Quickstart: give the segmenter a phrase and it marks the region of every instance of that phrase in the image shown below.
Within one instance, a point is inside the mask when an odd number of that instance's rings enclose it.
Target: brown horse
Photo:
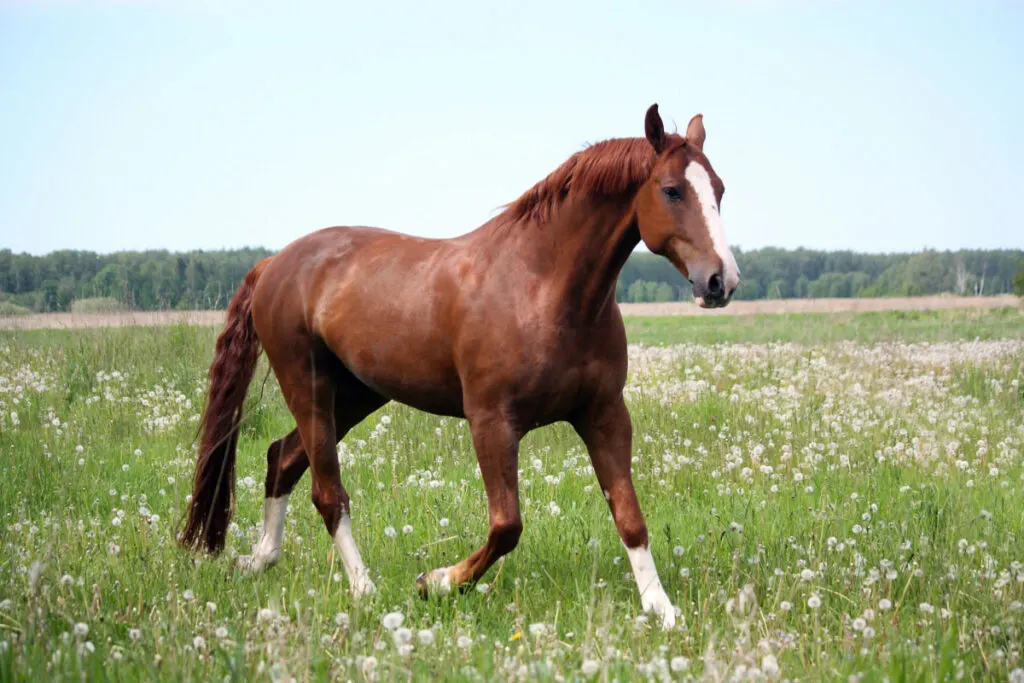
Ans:
[[[644,138],[610,139],[581,150],[480,228],[454,239],[424,239],[368,227],[332,227],[302,237],[251,269],[230,303],[225,328],[217,340],[191,501],[180,543],[216,554],[223,549],[234,497],[234,463],[241,410],[262,346],[298,427],[269,447],[263,534],[252,555],[237,560],[246,569],[261,569],[279,561],[287,499],[307,467],[312,469],[312,498],[337,546],[355,596],[375,590],[350,531],[349,497],[340,478],[337,444],[351,428],[391,400],[431,413],[467,418],[488,501],[490,530],[484,545],[462,562],[418,576],[420,592],[444,592],[476,582],[498,558],[514,549],[523,530],[518,495],[518,444],[527,431],[559,421],[569,421],[585,443],[639,587],[643,610],[656,612],[665,628],[675,624],[676,612],[660,582],[648,545],[648,533],[631,478],[632,423],[622,394],[627,372],[627,347],[622,318],[613,294],[620,269],[641,238],[653,253],[664,255],[691,281],[696,299],[704,307],[725,306],[739,282],[739,271],[724,238],[718,209],[725,188],[703,152],[705,130],[699,113],[689,122],[685,136],[666,134],[656,104],[647,111]]]

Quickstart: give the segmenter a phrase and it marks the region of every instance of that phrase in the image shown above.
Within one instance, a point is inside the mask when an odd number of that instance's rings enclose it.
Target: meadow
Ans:
[[[578,436],[561,423],[529,434],[519,449],[520,492],[525,528],[521,543],[471,591],[422,600],[415,591],[416,574],[463,558],[481,544],[488,528],[485,498],[466,424],[390,404],[371,416],[341,442],[342,478],[353,499],[353,533],[378,589],[369,599],[352,600],[343,568],[311,500],[308,474],[291,497],[281,564],[257,576],[233,571],[231,556],[249,553],[261,530],[266,447],[294,426],[264,359],[250,392],[240,442],[236,511],[225,555],[212,559],[185,553],[175,542],[194,467],[193,443],[217,327],[181,325],[108,329],[0,331],[0,680],[636,680],[1024,680],[1024,390],[1024,316],[1016,307],[989,311],[931,311],[626,319],[631,344],[628,401],[634,423],[634,477],[662,581],[679,613],[675,629],[665,633],[643,613],[626,556]]]

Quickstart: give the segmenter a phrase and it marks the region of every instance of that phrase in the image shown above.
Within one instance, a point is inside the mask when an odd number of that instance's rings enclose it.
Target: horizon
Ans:
[[[848,249],[815,249],[804,247],[781,247],[774,245],[766,245],[749,249],[739,245],[732,245],[732,249],[742,254],[773,249],[788,252],[804,251],[827,254],[848,253],[865,256],[910,256],[927,252],[934,252],[940,254],[954,254],[960,252],[1024,252],[1024,247],[969,248],[939,249],[928,247],[910,251],[899,251],[877,252]],[[11,251],[12,255],[26,255],[37,258],[45,258],[57,253],[67,252],[90,253],[102,258],[122,254],[139,254],[164,251],[173,254],[232,252],[251,250],[278,252],[281,248],[275,249],[260,245],[248,244],[228,247],[171,249],[156,247],[141,249],[123,249],[112,251],[99,251],[87,249],[75,249],[61,248],[38,254],[14,251],[0,245],[0,252]],[[630,255],[646,254],[652,256],[657,256],[645,248],[642,241]]]
[[[644,110],[656,101],[668,128],[684,129],[691,115],[704,113],[708,157],[728,188],[722,206],[728,242],[746,252],[767,248],[872,254],[1024,248],[1024,209],[1013,197],[1024,180],[1024,93],[1010,86],[1024,66],[1024,6],[1007,2],[816,3],[788,0],[603,7],[567,5],[541,10],[539,3],[493,8],[469,5],[340,8],[312,3],[298,11],[228,2],[205,8],[195,3],[91,1],[83,2],[0,2],[0,92],[11,105],[0,113],[0,146],[7,162],[0,180],[0,249],[40,256],[55,252],[279,250],[290,241],[328,225],[370,225],[435,239],[467,233],[483,224],[584,145],[613,137],[642,137]]]

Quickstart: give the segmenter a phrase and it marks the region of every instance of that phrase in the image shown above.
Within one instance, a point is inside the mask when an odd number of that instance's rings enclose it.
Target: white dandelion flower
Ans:
[[[383,617],[381,622],[384,627],[390,631],[393,631],[399,627],[400,627],[404,620],[404,615],[398,612],[392,612],[387,614]]]
[[[670,667],[671,671],[679,673],[678,672],[686,671],[690,666],[690,661],[687,657],[679,656],[671,658]]]

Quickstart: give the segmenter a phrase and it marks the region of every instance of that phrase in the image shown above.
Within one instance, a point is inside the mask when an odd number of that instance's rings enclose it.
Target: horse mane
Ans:
[[[657,156],[646,138],[631,138],[615,138],[595,143],[572,155],[555,170],[505,207],[503,215],[512,221],[532,220],[536,222],[542,222],[549,219],[554,210],[565,201],[586,196],[613,196],[626,193],[647,181]]]

